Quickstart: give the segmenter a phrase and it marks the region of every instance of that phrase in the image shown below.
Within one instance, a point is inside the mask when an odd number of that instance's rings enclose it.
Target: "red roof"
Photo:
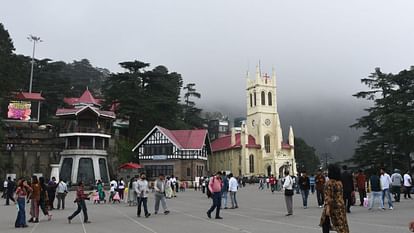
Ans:
[[[129,163],[125,163],[119,166],[118,169],[138,169],[143,167],[139,164],[130,162]]]
[[[41,95],[41,93],[35,93],[31,92],[33,93],[25,92],[19,92],[18,94],[17,92],[15,97],[20,100],[34,100],[41,101],[45,100]]]
[[[64,102],[69,105],[73,106],[77,104],[87,104],[100,105],[100,104],[102,101],[102,99],[95,99],[91,93],[87,88],[82,95],[78,98],[64,98]]]
[[[216,140],[212,142],[211,147],[212,145],[212,151],[215,152],[230,149],[236,148],[240,148],[241,146],[241,142],[240,133],[236,133],[235,136],[235,144],[231,145],[231,135],[226,135],[217,139]],[[252,135],[248,135],[248,142],[245,146],[249,148],[261,148],[260,144],[256,144],[255,139]]]
[[[76,115],[83,111],[87,109],[89,109],[96,113],[98,116],[102,116],[111,118],[115,118],[116,117],[114,112],[110,111],[106,111],[100,110],[90,106],[84,106],[86,107],[78,108],[65,108],[57,109],[56,116],[71,115]]]
[[[207,134],[208,133],[206,129],[186,130],[170,130],[160,127],[158,127],[161,132],[171,139],[174,143],[175,144],[183,149],[199,149],[203,148]]]
[[[282,149],[292,149],[293,147],[287,143],[283,142],[282,143]]]
[[[135,151],[140,145],[146,141],[148,137],[152,135],[155,130],[158,130],[171,140],[171,142],[180,149],[200,150],[204,147],[206,139],[208,135],[208,131],[206,129],[184,130],[169,130],[159,126],[155,126],[131,151]]]

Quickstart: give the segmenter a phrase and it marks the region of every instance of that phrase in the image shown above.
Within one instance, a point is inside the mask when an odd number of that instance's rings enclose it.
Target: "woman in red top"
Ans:
[[[18,181],[18,186],[16,190],[16,195],[15,199],[17,200],[18,210],[17,219],[16,217],[15,226],[17,228],[23,227],[21,228],[29,227],[26,223],[25,205],[26,201],[26,197],[29,192],[32,192],[32,189],[23,178]]]

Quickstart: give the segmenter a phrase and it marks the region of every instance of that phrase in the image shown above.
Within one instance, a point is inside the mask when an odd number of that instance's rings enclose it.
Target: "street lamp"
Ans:
[[[34,61],[35,49],[36,43],[42,42],[42,40],[38,37],[32,35],[28,35],[30,36],[26,38],[30,41],[33,42],[33,50],[31,64],[30,82],[29,87],[29,93],[33,92],[32,91],[33,72],[34,66]]]

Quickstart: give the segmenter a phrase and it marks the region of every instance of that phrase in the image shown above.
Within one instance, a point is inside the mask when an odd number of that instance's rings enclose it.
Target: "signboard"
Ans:
[[[25,121],[29,121],[31,118],[31,102],[27,101],[10,101],[9,105],[8,106],[8,111],[7,118],[10,119]]]
[[[153,155],[153,160],[166,160],[167,159],[167,155]]]

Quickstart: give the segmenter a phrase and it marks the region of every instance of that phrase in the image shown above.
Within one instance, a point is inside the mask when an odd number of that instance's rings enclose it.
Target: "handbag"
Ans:
[[[293,196],[294,194],[294,193],[293,189],[285,189],[284,195],[287,196]]]

